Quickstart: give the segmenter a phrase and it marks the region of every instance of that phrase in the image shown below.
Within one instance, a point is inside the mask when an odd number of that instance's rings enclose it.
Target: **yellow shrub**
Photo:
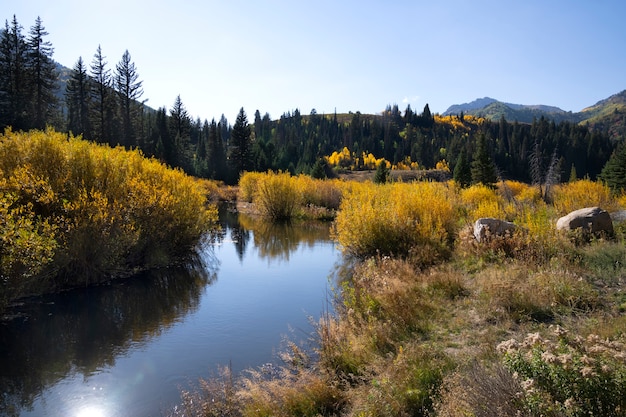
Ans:
[[[465,189],[461,189],[459,193],[460,200],[459,204],[466,210],[469,222],[473,222],[479,218],[484,217],[493,217],[503,219],[507,217],[504,209],[505,205],[504,199],[499,195],[497,191],[481,184],[477,184]]]
[[[313,179],[311,176],[301,175],[293,179],[296,183],[296,187],[300,192],[302,196],[302,203],[305,205],[311,205],[328,208],[334,210],[338,209],[340,204],[342,195],[343,181],[334,179]]]
[[[55,285],[63,286],[84,285],[87,279],[105,279],[139,268],[167,265],[173,258],[189,251],[217,220],[216,206],[207,206],[207,188],[179,170],[173,170],[153,159],[147,159],[139,152],[97,145],[50,130],[18,133],[7,130],[0,138],[0,188],[3,202],[12,201],[11,206],[5,206],[0,231],[4,242],[12,242],[16,250],[21,242],[30,245],[29,254],[37,254],[41,262],[25,263],[19,268],[3,267],[2,274],[9,274],[11,279],[23,279],[38,274],[45,266],[47,277],[56,274]],[[19,255],[27,260],[36,256],[3,249],[7,246],[0,244],[0,262],[4,265],[18,265]],[[37,288],[42,291],[52,286],[42,276]],[[8,236],[31,236],[19,241]]]
[[[424,182],[410,184],[400,183],[377,185],[370,183],[355,184],[342,201],[336,220],[333,233],[345,252],[360,257],[370,256],[378,253],[402,256],[416,255],[424,262],[435,261],[447,248],[449,237],[453,235],[456,223],[453,193],[444,184]]]
[[[252,202],[258,187],[258,180],[265,174],[257,172],[244,172],[241,176],[239,182],[239,193],[238,198],[242,201],[248,202]]]
[[[572,211],[583,208],[596,206],[609,211],[613,211],[619,207],[618,203],[612,196],[609,187],[602,183],[589,180],[579,180],[569,183],[560,185],[554,188],[554,205],[559,215],[564,215]]]
[[[269,172],[260,176],[257,182],[257,190],[252,201],[257,205],[258,211],[265,216],[274,220],[286,220],[292,218],[301,200],[301,194],[298,189],[296,181],[294,181],[289,173],[275,173]]]

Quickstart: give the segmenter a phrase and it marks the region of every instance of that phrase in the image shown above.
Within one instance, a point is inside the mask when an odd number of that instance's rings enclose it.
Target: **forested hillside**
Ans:
[[[127,50],[113,69],[109,67],[104,53],[98,45],[89,63],[79,57],[66,80],[60,80],[57,64],[52,60],[53,48],[44,36],[48,35],[39,18],[26,35],[14,16],[0,33],[0,128],[10,127],[16,131],[51,126],[60,131],[67,131],[95,142],[141,149],[143,153],[194,175],[235,183],[242,171],[288,170],[293,173],[310,173],[319,160],[345,148],[358,157],[364,153],[385,159],[394,166],[433,168],[441,161],[453,170],[461,154],[473,156],[479,136],[485,135],[488,150],[502,178],[531,181],[530,159],[534,161],[535,174],[546,171],[549,165],[557,168],[563,181],[572,175],[596,177],[623,136],[622,130],[611,129],[605,117],[589,126],[567,121],[556,122],[546,117],[535,117],[531,123],[510,122],[504,114],[496,121],[460,113],[443,116],[431,113],[427,104],[419,114],[408,106],[402,111],[395,105],[390,105],[378,115],[368,115],[358,112],[346,114],[317,114],[313,109],[308,116],[295,109],[275,119],[257,109],[250,120],[242,107],[233,126],[222,114],[221,120],[194,119],[189,115],[180,96],[173,98],[171,108],[150,109],[146,105],[139,71]],[[608,116],[624,121],[618,108]]]

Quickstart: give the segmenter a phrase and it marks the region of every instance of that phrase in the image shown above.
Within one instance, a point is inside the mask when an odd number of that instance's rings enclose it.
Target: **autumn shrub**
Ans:
[[[291,176],[288,172],[280,173],[267,172],[259,176],[256,182],[257,189],[254,195],[253,200],[259,212],[264,216],[270,219],[277,221],[289,220],[294,216],[301,200],[301,194]]]
[[[294,178],[298,188],[302,194],[302,204],[306,206],[310,205],[327,208],[331,210],[338,210],[342,198],[343,182],[336,179],[315,179],[309,176],[303,175]]]
[[[454,201],[454,193],[443,184],[430,182],[419,183],[398,183],[379,185],[364,183],[355,186],[344,195],[334,226],[334,235],[346,254],[363,258],[377,254],[411,257],[419,264],[427,264],[439,261],[447,256],[451,241],[455,233],[457,222]]]
[[[561,326],[555,326],[553,336],[542,337],[539,333],[531,333],[521,341],[511,339],[498,344],[498,350],[502,355],[504,364],[520,383],[523,393],[523,408],[535,415],[598,416],[626,416],[626,345],[623,339],[603,339],[593,334],[583,337],[579,335],[571,336]]]
[[[157,161],[143,157],[139,152],[97,145],[50,130],[18,133],[7,130],[0,138],[0,163],[3,219],[0,232],[3,236],[0,252],[2,275],[21,283],[20,289],[10,297],[40,292],[67,286],[82,285],[128,274],[138,269],[167,265],[190,250],[217,220],[216,207],[207,205],[207,189],[180,171],[169,169]]]
[[[592,207],[596,206],[609,211],[613,211],[619,208],[617,200],[613,198],[609,187],[605,184],[598,182],[585,179],[559,185],[554,188],[553,193],[553,204],[556,209],[559,216],[563,216],[572,211],[587,207]]]
[[[468,223],[472,223],[479,218],[486,217],[491,217],[501,219],[506,219],[507,215],[505,211],[505,201],[499,193],[494,189],[481,184],[475,184],[468,188],[459,190],[459,205],[465,211]]]
[[[249,203],[252,202],[258,189],[258,184],[260,179],[266,175],[265,173],[255,172],[244,172],[241,176],[238,183],[239,187],[238,199]]]

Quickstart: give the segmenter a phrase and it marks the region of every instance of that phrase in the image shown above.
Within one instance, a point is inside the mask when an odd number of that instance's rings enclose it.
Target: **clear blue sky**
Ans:
[[[487,96],[511,103],[552,105],[576,112],[626,88],[626,1],[622,0],[453,0],[449,1],[429,0],[322,0],[318,1],[280,0],[176,0],[110,0],[97,2],[72,0],[2,0],[3,19],[10,21],[15,14],[26,35],[39,15],[55,50],[52,58],[71,69],[80,56],[89,65],[99,44],[112,71],[128,49],[144,87],[143,97],[151,107],[171,108],[178,94],[191,116],[210,120],[225,115],[232,124],[239,109],[243,106],[251,122],[256,109],[275,118],[296,108],[307,115],[314,107],[318,113],[346,112],[379,113],[389,104],[398,104],[403,111],[408,103],[419,113],[427,102],[432,112],[443,113],[449,106]]]

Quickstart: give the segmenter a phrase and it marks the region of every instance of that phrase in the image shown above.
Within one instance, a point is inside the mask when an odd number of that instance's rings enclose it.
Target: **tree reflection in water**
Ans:
[[[216,279],[216,271],[210,254],[204,251],[204,258],[196,257],[183,266],[144,273],[139,276],[104,286],[72,290],[65,293],[26,300],[20,305],[13,308],[14,318],[0,323],[0,415],[19,415],[21,410],[31,408],[34,400],[39,393],[72,373],[82,374],[85,378],[102,369],[114,365],[116,359],[132,346],[145,343],[196,310],[204,287]]]

